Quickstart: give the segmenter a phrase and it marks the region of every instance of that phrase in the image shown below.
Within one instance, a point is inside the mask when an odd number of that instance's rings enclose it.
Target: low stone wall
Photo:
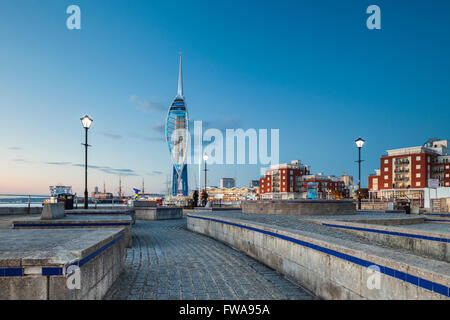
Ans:
[[[42,211],[41,216],[41,220],[48,220],[64,218],[65,216],[64,204],[62,203],[46,203]]]
[[[25,207],[0,207],[0,216],[3,215],[17,215],[36,214],[40,214],[42,213],[43,207],[29,207],[31,208]]]
[[[183,218],[183,209],[180,207],[135,207],[136,217],[137,220],[160,220],[175,219],[179,219]]]
[[[88,215],[101,216],[114,216],[127,215],[131,217],[134,225],[135,221],[135,210],[131,209],[114,208],[110,208],[106,209],[102,208],[103,209],[81,209],[65,210],[65,214],[68,216],[84,216]]]
[[[396,218],[389,218],[367,219],[360,219],[354,220],[350,219],[340,220],[327,220],[330,221],[343,221],[350,222],[363,223],[379,225],[403,225],[420,224],[425,222],[425,218],[423,217],[417,217],[413,216],[406,218],[402,217]],[[317,219],[306,219],[309,221],[313,222],[317,222]]]
[[[133,201],[133,206],[136,207],[157,207],[157,203],[156,201],[144,200],[140,200],[136,201]]]
[[[361,204],[361,209],[364,210],[375,210],[377,211],[382,210],[380,211],[388,210],[389,208],[388,201],[372,201],[374,202],[368,201],[362,201]]]
[[[241,210],[241,207],[195,207],[191,210],[193,211],[208,212],[212,212],[229,211],[237,211]]]
[[[225,243],[243,252],[285,275],[311,291],[321,298],[330,299],[449,299],[450,273],[446,262],[435,261],[382,247],[368,245],[316,234],[278,227],[236,219],[232,219],[204,214],[189,214],[187,218],[187,226],[189,230],[209,236]],[[380,280],[379,288],[370,288],[368,284],[372,275],[378,276]],[[371,269],[378,268],[375,275]]]
[[[349,200],[260,200],[256,201],[241,201],[242,213],[259,214],[281,214],[304,215],[343,215],[356,214],[356,208],[354,202]]]
[[[450,214],[448,213],[440,213],[438,214],[428,213],[423,215],[427,218],[425,218],[425,222],[434,223],[442,223],[449,224],[450,222]]]
[[[131,227],[132,229],[132,219],[128,216],[122,215],[120,216],[68,216],[64,218],[55,220],[42,220],[34,218],[29,218],[29,219],[13,221],[12,224],[12,229],[68,229],[75,228],[80,229],[87,228],[124,228],[125,234],[125,242],[130,249],[132,245]]]
[[[0,300],[85,300],[102,299],[124,268],[125,252],[125,234],[123,229],[98,229],[94,230],[78,229],[79,230],[6,230],[0,232]],[[69,277],[79,277],[79,289],[74,285],[71,289],[67,284]],[[70,276],[71,268],[80,268]],[[72,284],[76,285],[78,280],[72,280]]]
[[[329,227],[339,229],[355,234],[366,239],[387,245],[390,247],[404,249],[416,254],[444,261],[450,262],[450,234],[434,232],[390,226],[374,225],[368,224],[361,221],[356,222],[340,221],[327,221],[309,220]],[[424,218],[418,218],[423,222]]]

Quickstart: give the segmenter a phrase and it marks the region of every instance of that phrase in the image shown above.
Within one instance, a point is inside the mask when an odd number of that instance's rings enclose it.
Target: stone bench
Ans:
[[[68,229],[75,228],[79,229],[88,228],[125,228],[125,241],[128,247],[132,247],[131,227],[132,229],[132,218],[127,215],[107,216],[109,215],[70,215],[63,218],[52,220],[42,220],[38,218],[31,218],[20,220],[16,220],[12,222],[12,229]]]
[[[88,215],[97,216],[114,216],[127,215],[131,217],[134,225],[135,221],[135,210],[131,209],[123,208],[102,209],[104,208],[101,209],[79,209],[65,210],[65,214],[68,216],[84,216]]]
[[[178,219],[183,219],[183,209],[180,207],[136,207],[134,208],[137,220],[157,220]]]
[[[123,228],[110,228],[106,229],[92,229],[44,230],[40,229],[26,230],[0,230],[0,300],[59,300],[102,299],[105,294],[124,268],[125,250],[125,232]],[[71,287],[66,284],[71,276],[78,277],[79,283],[79,289],[77,289],[77,279],[70,283],[76,284]],[[76,273],[70,274],[72,269],[77,269]]]

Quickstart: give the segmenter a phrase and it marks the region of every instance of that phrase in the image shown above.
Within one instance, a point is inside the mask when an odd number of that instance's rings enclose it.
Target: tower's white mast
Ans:
[[[177,96],[180,97],[184,97],[183,92],[183,87],[182,70],[182,55],[180,52],[180,61],[179,70],[178,87]]]

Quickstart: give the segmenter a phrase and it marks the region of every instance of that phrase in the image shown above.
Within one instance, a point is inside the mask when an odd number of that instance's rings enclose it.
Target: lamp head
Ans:
[[[361,138],[359,138],[355,140],[355,142],[358,148],[362,148],[365,142],[366,141]]]
[[[80,119],[84,128],[87,129],[89,129],[93,121],[89,116],[85,115],[84,117]]]
[[[203,156],[204,161],[207,161],[209,157],[208,156],[205,152],[205,154]]]

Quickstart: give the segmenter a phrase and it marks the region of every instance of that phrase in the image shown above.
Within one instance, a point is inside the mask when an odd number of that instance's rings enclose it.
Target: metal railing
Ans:
[[[27,213],[30,214],[31,212],[31,207],[37,207],[42,206],[44,200],[48,199],[51,197],[48,195],[24,194],[17,194],[10,193],[6,194],[0,194],[0,207],[10,207],[8,206],[16,207],[23,207],[27,208]]]

